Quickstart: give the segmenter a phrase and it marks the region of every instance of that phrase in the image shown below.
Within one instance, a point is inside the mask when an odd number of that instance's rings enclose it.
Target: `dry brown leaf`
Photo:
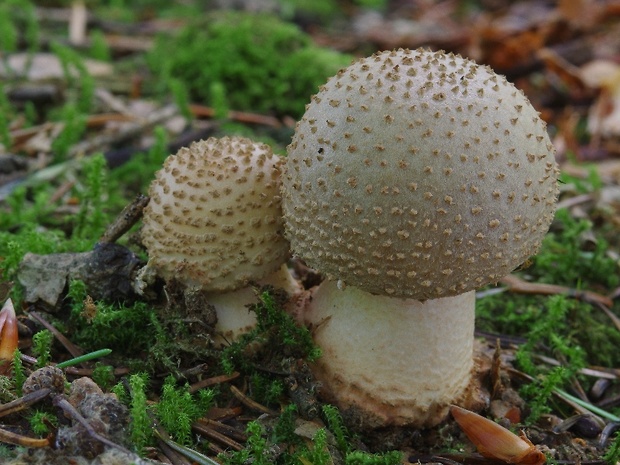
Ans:
[[[587,92],[587,88],[590,87],[584,80],[581,74],[581,70],[566,60],[551,48],[543,48],[537,52],[537,56],[543,63],[546,69],[558,78],[566,87],[571,95],[578,97]]]
[[[600,3],[590,0],[558,0],[558,10],[561,16],[567,20],[572,27],[579,28],[585,28],[590,27],[595,24],[602,9]]]

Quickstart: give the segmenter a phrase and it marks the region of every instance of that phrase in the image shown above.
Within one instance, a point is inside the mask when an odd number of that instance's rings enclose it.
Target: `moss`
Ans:
[[[94,316],[83,314],[81,308],[72,312],[70,322],[74,341],[88,351],[103,348],[108,348],[126,356],[133,353],[137,355],[142,351],[148,350],[155,341],[156,330],[150,323],[153,310],[149,305],[143,302],[138,302],[131,304],[111,304],[100,302],[95,302],[96,308]]]
[[[153,443],[153,435],[152,422],[150,418],[148,410],[146,390],[148,382],[148,377],[145,373],[130,375],[129,381],[130,389],[130,407],[131,417],[130,432],[134,448],[140,453],[143,453],[145,448],[149,445]]]
[[[533,324],[527,334],[527,340],[517,351],[517,360],[523,370],[532,375],[539,373],[531,355],[542,345],[549,347],[556,357],[562,357],[571,367],[573,374],[585,365],[584,351],[576,344],[569,328],[570,324],[569,314],[576,306],[578,302],[559,295],[548,298],[545,310]]]
[[[352,448],[350,435],[344,426],[338,410],[333,406],[325,405],[323,410],[325,423],[327,427],[317,428],[310,443],[295,434],[297,415],[297,411],[294,405],[287,405],[273,426],[257,421],[249,422],[246,431],[248,435],[246,446],[243,450],[219,455],[220,460],[226,465],[244,465],[248,463],[261,464],[279,464],[326,465],[336,463],[341,463],[353,465],[397,465],[402,463],[403,455],[400,451],[392,451],[374,454]],[[328,434],[332,435],[335,441],[335,448],[328,444]],[[286,444],[288,448],[282,448],[281,444]]]
[[[274,112],[280,115],[301,116],[310,97],[327,78],[351,61],[351,57],[313,45],[311,38],[293,25],[268,14],[250,14],[239,12],[223,12],[185,28],[175,37],[160,37],[148,58],[151,69],[159,76],[161,85],[167,90],[175,78],[185,83],[194,101],[210,104],[214,103],[212,94],[214,85],[224,86],[229,108],[258,112]]]
[[[559,179],[560,183],[572,186],[577,193],[581,194],[592,193],[600,190],[603,186],[603,182],[598,172],[598,167],[594,164],[590,164],[579,162],[578,164],[581,169],[587,169],[588,175],[586,178],[571,175],[565,172],[561,172]],[[568,154],[570,159],[575,163],[575,156],[570,151]]]
[[[41,368],[48,365],[51,360],[51,350],[54,337],[50,330],[43,329],[32,336],[32,351],[37,360],[34,368]]]
[[[16,5],[11,5],[12,2],[8,2],[0,7],[0,49],[1,49],[7,52],[12,52],[16,51],[19,37],[17,27],[10,13],[10,9]]]
[[[610,325],[608,317],[592,303],[575,300],[567,296],[524,295],[509,293],[501,293],[478,299],[476,304],[477,328],[498,334],[518,336],[524,340],[516,353],[517,366],[534,377],[534,381],[522,388],[521,393],[528,401],[530,412],[527,422],[533,423],[543,414],[563,407],[553,405],[553,391],[572,381],[580,369],[587,365],[617,366],[620,361],[617,349],[620,339],[617,329]],[[544,239],[539,254],[532,258],[530,266],[517,272],[531,282],[555,284],[575,289],[585,289],[607,294],[619,284],[618,264],[608,253],[608,243],[590,221],[573,218],[567,210],[560,209],[549,233]],[[598,189],[601,180],[593,173],[587,180],[577,186],[586,193]],[[550,368],[537,360],[536,355],[546,355],[561,361],[562,365]],[[579,379],[586,390],[591,379]]]
[[[15,386],[15,381],[21,381],[22,385],[24,379],[20,380],[15,380],[14,375],[0,375],[0,403],[4,404],[14,400],[18,397],[16,393]]]
[[[521,368],[530,367],[529,372],[535,374],[534,361],[528,358],[535,348],[542,346],[552,349],[551,356],[564,355],[577,362],[604,366],[617,366],[620,360],[616,347],[620,344],[620,336],[616,328],[609,324],[609,318],[593,304],[560,296],[528,295],[509,293],[500,293],[479,298],[476,303],[476,325],[478,329],[494,333],[519,336],[528,341],[520,350]],[[530,266],[518,271],[529,282],[561,285],[574,289],[583,289],[608,294],[620,283],[619,265],[609,252],[609,247],[600,230],[587,220],[573,218],[566,209],[559,209],[550,231],[544,239],[539,254],[532,258]],[[573,350],[582,347],[580,356]],[[596,176],[590,181],[596,186]]]
[[[6,233],[11,233],[16,234],[23,230],[29,231],[33,229],[32,224],[37,225],[43,223],[46,216],[52,212],[53,206],[49,205],[49,187],[41,185],[29,188],[21,184],[15,188],[6,199],[7,208],[0,211],[0,221]]]
[[[614,436],[613,441],[604,455],[603,460],[609,465],[613,465],[617,464],[620,460],[620,433],[616,433]]]
[[[146,193],[156,171],[162,167],[164,161],[169,154],[168,145],[169,140],[166,130],[161,126],[156,126],[153,131],[154,140],[149,150],[133,154],[129,161],[113,170],[110,174],[109,184],[110,192],[114,192],[123,199],[127,199],[135,197],[138,193]]]
[[[155,406],[155,411],[161,424],[176,442],[188,446],[192,444],[192,439],[191,426],[194,421],[204,415],[211,405],[215,396],[215,391],[206,389],[200,390],[195,396],[190,393],[188,384],[177,388],[175,378],[169,375],[164,382],[159,403]]]
[[[294,16],[306,16],[315,17],[320,20],[325,21],[332,19],[336,16],[342,16],[342,12],[337,1],[333,0],[278,0],[283,16],[287,18],[290,18]]]
[[[397,465],[402,463],[402,453],[398,451],[391,451],[386,453],[376,454],[371,454],[359,451],[355,451],[348,454],[345,459],[345,465]]]
[[[303,463],[307,463],[315,465],[325,465],[333,463],[328,447],[327,434],[327,430],[324,428],[319,428],[312,438],[312,445],[307,452],[300,454],[300,461]]]
[[[105,391],[111,388],[115,379],[114,372],[114,367],[109,365],[105,365],[99,362],[97,362],[92,372],[91,376],[93,380],[100,387]]]
[[[94,99],[95,89],[95,83],[94,79],[89,72],[81,55],[70,48],[55,42],[51,44],[51,51],[59,58],[63,71],[64,77],[68,84],[69,88],[78,91],[73,97],[73,101],[69,103],[75,106],[78,111],[82,114],[87,114],[91,111]]]
[[[16,349],[13,354],[12,379],[16,392],[17,396],[22,396],[22,387],[27,378],[21,358],[21,353],[19,349]]]
[[[532,258],[533,266],[527,270],[539,282],[565,285],[575,288],[592,288],[592,286],[602,286],[608,289],[615,287],[620,283],[620,277],[617,262],[607,254],[608,244],[600,235],[588,247],[584,246],[584,234],[592,232],[592,223],[587,220],[573,218],[566,209],[560,209],[556,214],[556,218],[550,232],[545,236],[540,252]]]
[[[89,55],[94,59],[104,61],[111,61],[111,53],[108,44],[107,44],[104,32],[98,29],[94,29],[90,34],[91,44],[89,50]]]
[[[255,375],[254,379],[264,379],[255,369],[255,359],[248,355],[248,346],[258,343],[272,354],[278,354],[281,358],[285,353],[287,357],[303,358],[310,361],[314,360],[320,356],[320,351],[314,344],[310,332],[306,327],[298,326],[292,317],[284,311],[275,295],[268,290],[258,291],[259,302],[249,309],[257,314],[257,324],[251,331],[243,335],[237,340],[222,350],[221,359],[221,364],[225,372],[229,373],[235,370],[242,370]],[[268,393],[270,388],[265,388],[260,390]],[[278,390],[277,386],[270,389]],[[261,354],[254,354],[256,358]]]
[[[35,410],[29,417],[30,426],[34,434],[38,436],[43,436],[49,434],[51,430],[57,428],[58,424],[58,420],[57,416],[45,411],[39,410]]]
[[[0,143],[4,147],[10,147],[12,139],[10,133],[10,123],[14,117],[12,109],[6,96],[4,85],[0,81]],[[2,34],[0,24],[0,35]],[[2,16],[2,12],[0,12],[0,16]]]
[[[334,436],[337,448],[344,454],[347,454],[351,451],[349,433],[344,425],[343,420],[337,408],[334,406],[327,404],[322,409],[324,417],[329,429]]]
[[[244,465],[250,461],[255,465],[269,465],[274,463],[271,458],[268,448],[267,441],[264,436],[265,431],[258,421],[252,421],[247,424],[246,432],[248,436],[246,447],[242,450],[229,455],[220,454],[220,458],[225,465]]]
[[[82,168],[82,175],[83,183],[82,188],[76,192],[80,205],[80,209],[74,219],[74,223],[73,240],[86,241],[86,247],[90,249],[104,232],[107,225],[111,220],[110,215],[106,214],[108,193],[107,185],[109,176],[109,172],[107,168],[107,163],[103,154],[99,153],[92,156],[84,160]]]
[[[547,374],[538,376],[533,382],[525,385],[520,389],[520,393],[527,401],[527,405],[529,414],[525,421],[526,425],[534,423],[544,414],[550,413],[553,408],[552,398],[554,390],[561,388],[570,380],[572,371],[561,366],[557,366],[550,370]]]
[[[6,199],[6,208],[0,209],[0,223],[4,227],[0,234],[0,256],[6,257],[4,262],[0,262],[0,270],[4,270],[6,278],[13,278],[18,264],[26,252],[42,254],[65,252],[78,252],[90,250],[103,232],[115,213],[127,203],[121,197],[122,192],[112,190],[109,184],[110,175],[105,158],[102,154],[96,154],[72,165],[78,171],[69,173],[79,179],[73,188],[71,193],[80,208],[77,215],[64,216],[52,215],[57,204],[50,204],[50,196],[55,186],[45,181],[45,175],[42,175],[40,181],[32,180],[15,188]],[[62,176],[58,176],[58,183],[66,179]]]

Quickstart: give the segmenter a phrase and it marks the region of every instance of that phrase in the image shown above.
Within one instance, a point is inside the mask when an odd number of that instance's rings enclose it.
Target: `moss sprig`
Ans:
[[[61,162],[66,160],[72,147],[80,140],[86,130],[86,116],[73,104],[69,103],[62,109],[60,118],[64,125],[61,131],[53,141],[51,146],[54,157],[54,161]]]
[[[103,154],[99,153],[85,159],[82,167],[84,183],[84,188],[77,192],[80,202],[80,209],[75,219],[75,225],[74,238],[85,240],[89,240],[89,246],[92,247],[96,238],[100,237],[109,221],[108,215],[105,212],[107,193],[108,174],[107,163]]]
[[[173,376],[168,376],[166,379],[162,388],[162,393],[159,402],[156,406],[155,411],[158,419],[167,432],[178,443],[188,446],[192,443],[191,426],[194,421],[205,414],[208,409],[212,404],[215,395],[215,391],[206,389],[200,390],[195,396],[190,393],[188,385],[178,387],[176,380]]]
[[[322,411],[329,429],[332,433],[334,435],[337,448],[345,455],[351,452],[350,441],[350,434],[345,426],[339,411],[335,406],[329,404],[323,405]]]
[[[14,21],[14,17],[10,13],[10,8],[14,5],[10,5],[10,1],[0,7],[0,49],[6,52],[14,52],[17,48],[19,34],[18,33],[17,26]]]
[[[34,334],[32,338],[32,352],[37,359],[36,368],[40,368],[48,365],[51,360],[51,355],[52,345],[54,338],[53,334],[49,330],[45,329]]]
[[[609,465],[613,465],[617,464],[620,460],[620,432],[617,432],[614,436],[612,441],[605,454],[602,459]]]
[[[21,358],[21,353],[19,349],[16,349],[13,354],[12,369],[12,378],[15,388],[17,395],[20,396],[22,395],[22,387],[27,378]]]
[[[314,435],[312,439],[312,446],[304,453],[302,453],[300,458],[302,462],[314,465],[327,465],[334,462],[328,448],[327,431],[325,428],[319,428]]]
[[[153,443],[153,433],[152,422],[149,413],[147,401],[146,389],[148,382],[148,375],[145,373],[131,375],[129,379],[130,391],[130,402],[131,424],[130,428],[131,432],[131,438],[134,446],[138,453],[142,453],[147,446]]]
[[[10,123],[12,119],[13,109],[9,102],[3,85],[0,81],[0,143],[6,150],[11,146],[12,140],[10,132]],[[0,23],[0,37],[2,34],[2,26]],[[0,16],[2,16],[2,12],[0,10]]]
[[[95,82],[87,68],[84,60],[75,50],[54,41],[51,45],[51,50],[59,59],[63,70],[64,78],[70,86],[79,90],[79,94],[75,100],[77,110],[82,114],[87,114],[91,111],[95,93]]]
[[[245,429],[248,436],[245,448],[240,451],[229,454],[220,454],[219,458],[226,465],[244,465],[251,462],[254,465],[271,465],[274,463],[271,459],[268,449],[267,441],[264,436],[265,432],[264,429],[258,421],[250,421]]]
[[[41,410],[35,410],[29,417],[30,427],[35,435],[41,436],[46,435],[50,433],[51,429],[58,426],[58,420],[57,416],[45,411]]]

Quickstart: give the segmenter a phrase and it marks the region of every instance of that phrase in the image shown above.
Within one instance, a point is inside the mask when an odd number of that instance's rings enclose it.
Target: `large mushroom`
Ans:
[[[332,78],[312,98],[288,148],[288,157],[282,189],[286,231],[294,253],[327,277],[314,291],[300,319],[311,325],[323,355],[313,369],[323,385],[323,395],[356,418],[363,429],[391,425],[432,426],[443,419],[451,402],[470,407],[477,399],[473,373],[474,289],[501,279],[535,253],[553,218],[557,194],[557,168],[546,126],[522,92],[490,69],[457,55],[420,49],[414,50],[385,51],[355,62]]]
[[[199,295],[204,302],[214,306],[217,314],[216,333],[218,343],[234,339],[254,325],[256,317],[245,307],[256,300],[249,283],[270,284],[294,293],[296,286],[284,264],[289,256],[289,242],[284,238],[280,194],[281,158],[274,154],[268,145],[237,137],[225,137],[199,141],[181,149],[174,155],[169,156],[151,184],[149,191],[151,199],[144,212],[142,238],[150,259],[140,275],[146,281],[154,273],[168,281],[174,280],[186,287],[186,295]]]

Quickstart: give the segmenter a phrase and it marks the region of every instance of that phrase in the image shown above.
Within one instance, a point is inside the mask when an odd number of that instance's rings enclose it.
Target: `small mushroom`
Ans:
[[[553,218],[557,194],[557,168],[546,126],[522,92],[490,69],[457,55],[416,49],[381,52],[355,62],[332,78],[312,98],[290,144],[282,189],[286,231],[294,253],[328,278],[315,289],[300,319],[314,327],[314,336],[324,355],[313,368],[323,387],[322,394],[355,417],[362,429],[391,425],[432,426],[446,417],[450,403],[472,408],[480,401],[473,374],[474,289],[502,278],[536,252]]]
[[[225,137],[220,139],[214,138],[193,143],[167,158],[162,169],[157,174],[149,189],[150,201],[144,212],[142,238],[149,255],[149,262],[140,274],[145,281],[154,273],[167,281],[174,280],[183,283],[190,292],[203,292],[207,303],[215,306],[217,313],[216,333],[229,341],[253,326],[255,319],[245,306],[254,302],[255,294],[248,284],[255,282],[272,284],[291,292],[296,288],[284,264],[289,256],[289,242],[284,238],[280,193],[281,159],[273,153],[268,145],[237,137]]]

